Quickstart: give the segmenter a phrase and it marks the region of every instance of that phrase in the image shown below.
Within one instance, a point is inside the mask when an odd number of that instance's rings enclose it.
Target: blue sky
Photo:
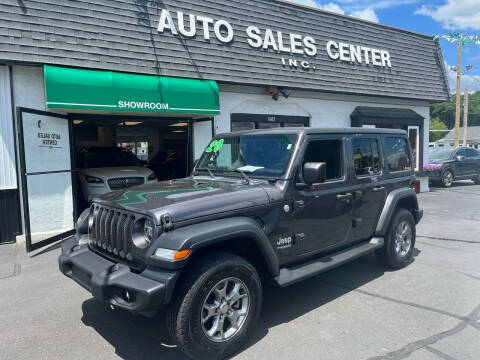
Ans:
[[[434,35],[455,32],[471,35],[480,35],[480,0],[330,0],[290,0],[304,5],[313,6],[332,11],[418,32]],[[472,69],[463,76],[462,89],[466,87],[471,91],[480,91],[480,45],[464,45],[462,53],[462,65],[472,65]],[[456,75],[449,67],[456,65],[457,44],[452,44],[445,40],[440,40],[444,58],[448,66],[450,88],[454,91]]]

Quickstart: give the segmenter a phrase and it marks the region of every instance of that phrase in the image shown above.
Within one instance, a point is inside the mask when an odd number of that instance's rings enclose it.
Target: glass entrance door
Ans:
[[[414,162],[415,167],[415,171],[419,171],[419,144],[420,140],[419,136],[420,134],[420,130],[419,126],[408,126],[408,134],[410,145],[412,150],[412,154]]]
[[[22,173],[23,201],[27,251],[31,251],[73,234],[75,215],[74,210],[72,149],[71,132],[71,122],[67,117],[29,109],[18,108],[18,116],[20,127],[19,132]]]

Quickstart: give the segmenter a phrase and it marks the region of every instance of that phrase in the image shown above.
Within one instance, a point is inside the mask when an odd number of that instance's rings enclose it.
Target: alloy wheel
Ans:
[[[216,342],[223,342],[229,340],[236,335],[244,324],[247,318],[250,305],[250,294],[244,282],[237,278],[232,277],[220,281],[209,292],[203,304],[201,316],[201,320],[202,330],[209,340]]]
[[[408,221],[401,221],[397,227],[395,235],[395,250],[398,255],[402,257],[406,256],[410,250],[413,236],[412,234],[412,230],[411,226]]]
[[[449,171],[445,172],[445,173],[443,177],[443,184],[448,187],[451,186],[451,185],[453,181],[453,176],[452,172]]]

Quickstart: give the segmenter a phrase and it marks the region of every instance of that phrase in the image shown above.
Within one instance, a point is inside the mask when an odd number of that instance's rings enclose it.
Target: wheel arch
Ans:
[[[146,255],[146,260],[154,265],[161,267],[181,269],[206,252],[220,251],[234,253],[248,260],[261,272],[265,272],[272,277],[279,274],[279,263],[278,258],[268,238],[260,226],[254,219],[246,217],[236,217],[211,221],[187,226],[162,234],[150,248]],[[188,258],[182,261],[173,262],[159,261],[152,256],[157,248],[165,248],[175,250],[190,249],[192,252]]]
[[[406,187],[393,190],[388,194],[376,226],[375,235],[380,236],[384,236],[387,232],[388,228],[394,213],[397,208],[404,208],[410,211],[417,223],[420,219],[423,213],[419,209],[417,197],[414,189]]]

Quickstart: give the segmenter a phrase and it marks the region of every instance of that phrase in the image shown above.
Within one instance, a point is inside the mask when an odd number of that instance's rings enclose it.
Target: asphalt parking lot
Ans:
[[[414,261],[406,268],[396,272],[387,271],[377,263],[373,256],[366,256],[335,270],[285,289],[269,287],[265,289],[262,317],[247,347],[234,359],[423,359],[480,359],[480,188],[467,181],[458,183],[452,189],[435,189],[418,197],[425,214],[417,230],[417,240]],[[185,359],[176,348],[169,345],[162,317],[144,318],[119,310],[112,310],[106,305],[92,300],[90,294],[60,273],[57,266],[58,247],[30,256],[25,253],[22,245],[5,245],[0,247],[0,359]]]

